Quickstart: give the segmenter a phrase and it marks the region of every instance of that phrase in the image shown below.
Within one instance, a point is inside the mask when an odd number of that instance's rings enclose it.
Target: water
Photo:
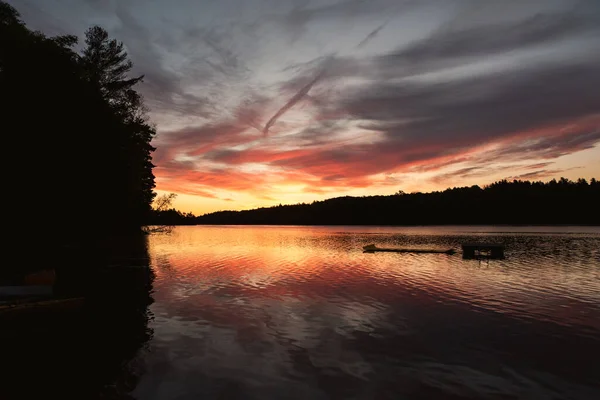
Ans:
[[[237,227],[199,226],[176,228],[171,235],[151,235],[148,243],[151,265],[156,275],[150,309],[152,338],[133,360],[141,373],[131,396],[141,399],[254,398],[316,399],[337,398],[477,399],[516,398],[549,399],[593,399],[600,395],[600,228],[429,227],[425,228],[355,227]],[[489,261],[464,260],[458,255],[432,254],[362,253],[363,245],[433,248],[460,248],[460,242],[484,240],[506,243],[506,259]]]
[[[32,317],[17,315],[18,321],[0,317],[0,356],[5,369],[0,379],[0,399],[42,398],[113,399],[540,399],[600,399],[600,228],[596,227],[410,227],[346,227],[192,226],[175,228],[171,234],[154,234],[131,241],[117,240],[112,245],[48,254],[48,266],[68,263],[74,271],[91,271],[83,314],[39,312]],[[503,242],[506,246],[506,260],[463,260],[460,255],[432,254],[362,253],[362,246],[460,249],[460,243],[475,241]]]

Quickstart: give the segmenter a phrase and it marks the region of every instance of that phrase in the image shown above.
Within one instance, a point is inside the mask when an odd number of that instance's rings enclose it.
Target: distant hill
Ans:
[[[584,179],[573,181],[562,178],[545,183],[525,181],[499,181],[482,188],[477,186],[454,188],[439,192],[406,194],[401,192],[387,196],[341,197],[306,204],[286,205],[242,211],[223,211],[206,214],[195,218],[197,224],[256,224],[279,225],[413,225],[486,224],[547,225],[555,224],[600,225],[600,183],[594,178],[589,183]]]

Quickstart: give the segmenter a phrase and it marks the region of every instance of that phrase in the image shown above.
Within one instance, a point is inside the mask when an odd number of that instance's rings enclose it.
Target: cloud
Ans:
[[[381,188],[418,179],[440,186],[459,180],[478,183],[492,176],[552,176],[568,169],[554,166],[555,159],[599,145],[600,139],[600,23],[600,9],[596,1],[519,2],[356,0],[262,3],[249,0],[234,9],[225,3],[192,3],[179,7],[143,3],[137,0],[115,2],[95,0],[51,7],[43,0],[30,0],[17,7],[26,11],[40,29],[56,30],[62,26],[78,32],[97,22],[125,44],[136,66],[135,72],[147,76],[141,88],[158,131],[154,160],[159,189],[227,200],[221,190],[246,192],[259,199],[274,199],[287,190],[323,196],[354,188]]]
[[[369,33],[356,47],[359,48],[364,46],[369,42],[375,38],[379,33],[387,24],[387,22],[385,22]]]
[[[565,172],[571,171],[572,170],[579,169],[582,167],[570,167],[572,168],[560,169],[540,169],[536,171],[529,172],[514,176],[510,176],[505,179],[509,180],[532,180],[545,178],[550,177],[556,177]]]
[[[342,92],[338,98],[338,113],[345,113],[347,118],[362,122],[362,128],[383,133],[385,140],[367,145],[345,147],[334,152],[326,151],[303,160],[297,159],[288,163],[297,167],[320,165],[328,161],[345,163],[350,167],[356,167],[355,161],[365,174],[385,171],[420,161],[431,161],[452,155],[457,156],[488,143],[516,140],[514,144],[504,143],[505,148],[498,151],[496,161],[502,161],[500,156],[514,153],[525,154],[529,157],[552,158],[591,147],[600,141],[598,134],[598,119],[594,116],[600,109],[600,94],[595,88],[600,87],[599,60],[593,58],[573,64],[533,66],[480,77],[472,77],[444,82],[409,82],[394,84],[384,81],[379,81]],[[519,142],[519,136],[524,134],[534,136],[525,142]],[[570,126],[575,128],[568,134],[559,134],[561,130]],[[551,126],[543,131],[536,132],[543,126]]]
[[[555,176],[565,171],[566,170],[554,169],[549,170],[545,169],[540,169],[542,170],[534,171],[514,176],[511,176],[506,179],[511,180],[531,180],[544,178],[550,176]]]
[[[215,189],[233,191],[245,191],[253,189],[263,184],[264,180],[260,175],[237,172],[226,170],[205,170],[201,171],[193,170],[174,170],[168,169],[161,172],[160,176],[161,180],[160,185],[162,190],[213,198],[219,197],[211,191]]]
[[[321,78],[322,74],[323,73],[319,74],[304,86],[285,103],[274,115],[268,120],[263,129],[263,134],[266,136],[268,133],[271,126],[284,114],[301,100],[305,96],[306,96],[315,83]]]
[[[418,83],[392,84],[376,83],[347,94],[341,105],[354,119],[366,121],[368,129],[384,131],[389,137],[401,140],[405,146],[415,140],[419,142],[442,140],[451,136],[455,144],[463,146],[476,138],[481,141],[533,128],[542,124],[565,122],[575,118],[582,118],[599,111],[600,95],[594,88],[600,86],[600,76],[596,71],[600,63],[595,60],[586,64],[549,66],[515,70],[489,76],[476,77],[440,83]]]
[[[139,22],[132,14],[130,10],[131,5],[126,2],[117,2],[114,10],[114,14],[120,23],[119,27],[114,30],[116,38],[124,42],[129,55],[133,61],[137,73],[144,75],[144,81],[140,88],[149,106],[156,111],[167,111],[171,113],[207,117],[211,115],[210,101],[206,98],[196,96],[186,91],[183,84],[183,77],[179,74],[165,66],[165,56],[161,53],[153,40],[157,35]],[[196,79],[211,79],[210,71],[204,71]]]
[[[246,143],[255,140],[255,137],[248,135],[244,135],[248,128],[247,126],[231,121],[210,125],[204,125],[184,128],[176,131],[164,132],[160,134],[156,144],[158,146],[154,156],[155,161],[160,167],[163,163],[173,161],[176,157],[187,156],[196,156],[207,153],[220,146],[226,145],[228,146]]]
[[[494,174],[496,175],[502,171],[513,170],[516,168],[510,165],[498,166],[484,166],[479,165],[477,166],[466,167],[450,172],[440,173],[434,176],[431,181],[438,184],[454,185],[456,181],[461,182],[469,179],[478,178],[482,178]]]
[[[510,21],[494,21],[484,24],[473,22],[466,22],[467,26],[460,24],[444,24],[432,34],[407,46],[391,54],[382,57],[382,68],[408,68],[412,71],[418,69],[422,71],[435,69],[443,67],[447,68],[453,64],[467,62],[471,59],[510,52],[548,44],[552,44],[571,38],[575,38],[587,31],[593,31],[598,32],[597,16],[585,10],[566,12],[560,9],[560,12],[537,13]],[[462,19],[458,22],[465,23]]]
[[[225,149],[222,150],[206,153],[204,157],[206,159],[223,163],[229,165],[237,165],[251,163],[269,163],[287,159],[299,156],[307,155],[313,153],[309,150],[296,150],[284,151],[255,149],[244,151],[229,150]]]
[[[277,174],[267,174],[256,172],[246,172],[231,168],[175,169],[168,169],[158,170],[161,190],[213,198],[219,197],[214,191],[243,192],[253,194],[256,198],[267,196],[266,193],[271,193],[274,185],[280,183],[300,185],[311,185],[310,177],[291,171],[281,171]]]
[[[581,12],[563,13],[554,11],[480,24],[466,24],[458,18],[442,26],[430,35],[384,54],[367,57],[325,55],[287,66],[282,72],[295,74],[286,81],[280,82],[273,92],[261,91],[262,101],[259,107],[239,108],[231,122],[218,122],[166,134],[173,137],[162,144],[174,154],[188,154],[201,160],[232,167],[230,172],[237,179],[204,181],[202,185],[220,184],[229,189],[251,190],[247,180],[240,180],[239,168],[248,164],[262,164],[272,174],[295,173],[294,182],[315,186],[365,185],[373,175],[387,172],[430,171],[443,170],[462,163],[458,171],[440,172],[435,181],[440,183],[457,178],[477,178],[500,172],[498,168],[486,167],[487,163],[529,159],[547,160],[592,147],[600,141],[593,116],[600,110],[600,96],[595,88],[600,86],[600,59],[592,53],[565,60],[548,59],[523,56],[528,51],[597,32],[591,16]],[[262,142],[245,130],[250,127],[268,134],[270,128],[302,99],[317,109],[304,127],[280,141]],[[286,18],[301,31],[312,20],[343,15],[342,3],[330,7],[294,9]],[[236,68],[242,63],[217,40],[203,38],[217,55],[222,73],[226,67]],[[483,57],[509,57],[518,53],[527,63],[511,64],[499,69],[478,66]],[[359,143],[345,142],[338,135],[351,126],[358,126],[358,131],[377,133],[373,140]],[[280,92],[293,94],[260,128],[267,105],[275,104]],[[363,39],[365,44],[383,30],[384,24],[379,26]],[[478,156],[477,151],[492,144],[494,149]],[[266,183],[255,177],[252,183],[258,187]],[[581,125],[564,134],[565,126]],[[309,93],[320,79],[319,91]],[[365,7],[358,2],[350,2],[353,7]],[[356,80],[351,84],[339,84],[349,79]],[[461,71],[472,66],[474,73]]]
[[[300,6],[293,7],[289,12],[280,14],[266,14],[264,20],[281,23],[284,26],[294,42],[303,36],[309,29],[309,24],[322,23],[332,24],[338,21],[347,22],[353,20],[360,20],[366,17],[377,15],[384,15],[391,12],[397,12],[405,8],[413,5],[414,1],[386,0],[343,0],[327,4],[312,6],[314,7]]]
[[[538,163],[529,165],[524,167],[526,169],[541,169],[546,167],[553,164],[551,163],[553,162],[541,162],[543,163]]]
[[[505,143],[500,147],[485,153],[485,158],[488,162],[503,161],[530,160],[540,160],[555,159],[565,155],[592,148],[600,142],[600,115],[594,118],[582,120],[579,126],[574,126],[575,130],[567,130],[555,129],[553,133],[549,133],[543,136],[531,135],[525,135],[519,140],[515,140]]]
[[[251,150],[220,154],[216,159],[230,165],[238,165],[246,163],[263,163],[289,171],[297,171],[322,181],[342,180],[349,186],[352,179],[356,182],[367,180],[370,176],[385,172],[423,172],[440,170],[461,163],[467,166],[457,172],[442,174],[434,181],[441,183],[446,179],[459,177],[466,178],[484,177],[495,174],[504,169],[514,169],[514,166],[502,167],[486,167],[495,163],[555,159],[563,155],[590,148],[600,142],[600,133],[588,130],[589,126],[582,126],[581,130],[561,132],[560,126],[550,131],[556,132],[551,136],[540,137],[531,132],[522,132],[522,135],[509,135],[512,139],[506,142],[493,142],[495,149],[484,151],[478,148],[479,142],[474,142],[472,147],[452,148],[452,137],[437,143],[416,142],[409,147],[404,147],[393,138],[377,143],[305,150],[292,150],[284,152]]]

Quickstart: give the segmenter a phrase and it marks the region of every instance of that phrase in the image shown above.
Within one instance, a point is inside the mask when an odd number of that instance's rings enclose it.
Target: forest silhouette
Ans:
[[[76,36],[68,35],[51,37],[27,27],[16,9],[0,0],[0,74],[1,122],[6,143],[4,158],[9,172],[5,177],[12,204],[10,210],[20,222],[10,227],[9,246],[16,254],[27,256],[16,262],[10,263],[0,271],[0,281],[18,282],[23,273],[49,267],[56,268],[58,276],[71,276],[72,271],[88,268],[75,254],[102,257],[108,242],[116,242],[122,237],[141,234],[151,215],[155,183],[151,156],[154,149],[151,144],[155,129],[148,120],[142,98],[135,88],[144,77],[130,75],[133,67],[122,43],[110,37],[102,27],[94,26],[85,31],[85,43],[79,44]]]
[[[78,41],[76,36],[69,35],[50,37],[27,28],[14,8],[0,1],[0,83],[2,102],[2,124],[10,143],[7,148],[12,154],[12,173],[8,175],[18,214],[25,216],[35,212],[35,222],[44,229],[51,229],[55,236],[78,235],[84,230],[87,235],[102,235],[136,231],[147,221],[153,200],[154,176],[152,170],[151,154],[154,149],[150,142],[156,131],[147,120],[142,99],[134,87],[143,77],[129,77],[132,66],[122,43],[110,38],[105,30],[97,26],[86,30],[84,47],[79,53],[74,49]]]
[[[190,223],[207,224],[270,224],[293,225],[461,225],[469,224],[534,225],[570,224],[577,225],[600,225],[600,214],[597,209],[600,202],[600,184],[594,177],[588,182],[581,178],[575,181],[562,178],[545,183],[516,180],[510,181],[504,180],[493,183],[482,188],[478,186],[461,187],[427,193],[405,193],[399,190],[396,194],[386,196],[340,197],[306,204],[286,205],[242,211],[222,211],[203,215],[197,218],[183,218]]]

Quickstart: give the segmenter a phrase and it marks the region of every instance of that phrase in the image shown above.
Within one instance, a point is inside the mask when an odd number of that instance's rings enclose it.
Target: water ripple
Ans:
[[[270,227],[179,227],[169,235],[150,236],[151,263],[156,273],[153,329],[155,333],[148,353],[140,356],[149,367],[136,395],[141,398],[158,398],[151,393],[166,393],[154,387],[165,381],[187,396],[217,396],[224,384],[242,388],[246,398],[320,398],[339,397],[370,398],[380,396],[419,398],[558,398],[586,399],[600,384],[594,370],[600,345],[600,231],[588,228],[563,234],[568,228],[534,230],[530,228],[486,228]],[[383,246],[430,248],[460,248],[460,243],[483,240],[505,243],[507,259],[490,261],[463,260],[460,255],[430,254],[362,253],[362,246],[373,243]]]

